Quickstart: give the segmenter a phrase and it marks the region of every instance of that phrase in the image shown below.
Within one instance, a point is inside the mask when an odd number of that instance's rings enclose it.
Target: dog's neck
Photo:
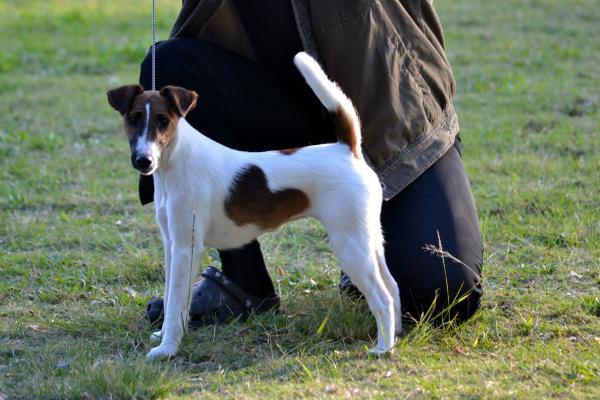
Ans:
[[[223,162],[230,158],[235,156],[238,152],[220,144],[202,134],[193,127],[182,117],[178,123],[176,135],[169,144],[162,152],[159,167],[156,172],[159,177],[167,180],[167,176],[173,172],[186,174],[192,171],[195,174],[202,174],[206,176],[217,176]]]

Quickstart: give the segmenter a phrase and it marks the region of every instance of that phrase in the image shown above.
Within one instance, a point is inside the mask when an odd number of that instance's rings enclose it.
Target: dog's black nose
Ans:
[[[140,156],[135,158],[135,167],[139,170],[143,171],[147,171],[150,167],[152,162],[148,157],[144,156]]]

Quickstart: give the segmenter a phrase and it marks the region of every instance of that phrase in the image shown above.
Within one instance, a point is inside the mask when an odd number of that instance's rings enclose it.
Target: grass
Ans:
[[[370,359],[363,350],[372,342],[376,327],[364,306],[340,297],[336,289],[338,267],[318,223],[299,221],[262,240],[273,278],[283,297],[284,313],[251,317],[247,322],[196,330],[185,338],[179,357],[167,362],[144,362],[152,329],[143,318],[145,304],[152,295],[161,293],[161,246],[152,208],[137,206],[135,173],[131,170],[119,119],[105,102],[106,89],[137,80],[138,65],[150,43],[150,3],[139,0],[126,2],[13,0],[0,3],[0,383],[0,398],[286,398],[309,397],[409,398],[600,398],[600,79],[600,10],[593,0],[436,1],[447,38],[447,50],[456,74],[464,158],[477,202],[486,245],[483,310],[463,326],[435,330],[422,323],[401,340],[395,353],[388,358]],[[159,37],[165,38],[181,2],[159,1]],[[205,263],[219,264],[214,251],[207,252]]]

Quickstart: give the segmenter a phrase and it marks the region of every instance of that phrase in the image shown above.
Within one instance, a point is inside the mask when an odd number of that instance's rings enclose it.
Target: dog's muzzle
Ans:
[[[153,160],[149,156],[145,155],[141,155],[133,154],[131,158],[132,166],[142,174],[147,175],[151,173],[153,169]]]

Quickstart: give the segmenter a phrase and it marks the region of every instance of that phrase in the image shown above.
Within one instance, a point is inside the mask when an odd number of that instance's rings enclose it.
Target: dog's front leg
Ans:
[[[181,218],[169,212],[168,222],[169,228],[169,236],[171,240],[171,259],[166,303],[165,314],[162,331],[162,340],[160,345],[151,349],[147,356],[149,358],[159,358],[173,356],[177,351],[187,325],[189,314],[189,308],[192,292],[192,284],[198,274],[204,248],[203,244],[204,234],[202,229],[204,225],[197,220],[193,225],[194,218]],[[181,209],[176,213],[181,215]]]
[[[166,206],[166,202],[159,189],[157,189],[155,193],[156,213],[156,219],[159,225],[164,251],[164,270],[165,278],[163,302],[163,314],[167,308],[171,270],[171,249],[172,245],[168,229],[168,218]],[[163,333],[162,329],[151,334],[150,339],[154,341],[160,341]]]

